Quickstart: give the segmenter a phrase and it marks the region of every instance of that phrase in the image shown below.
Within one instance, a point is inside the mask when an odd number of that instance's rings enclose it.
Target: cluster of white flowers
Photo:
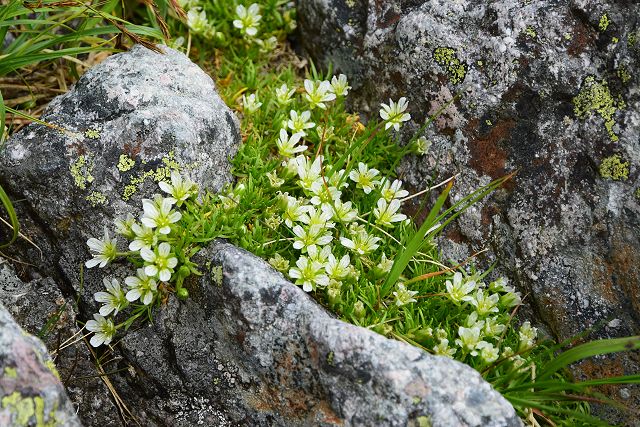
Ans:
[[[276,189],[289,180],[294,182],[299,189],[298,197],[287,193],[279,193],[279,204],[281,216],[277,221],[270,217],[268,227],[286,227],[291,238],[293,248],[299,251],[299,256],[291,262],[277,254],[268,261],[275,268],[285,273],[307,292],[325,288],[330,301],[339,298],[340,290],[345,282],[357,280],[358,276],[354,262],[357,257],[370,257],[380,246],[384,239],[377,234],[379,228],[391,228],[408,220],[406,216],[399,212],[402,200],[409,193],[401,188],[401,181],[382,178],[378,170],[360,162],[348,172],[344,168],[325,174],[324,156],[320,155],[313,157],[307,152],[309,146],[305,140],[312,129],[317,128],[318,138],[326,142],[333,134],[333,129],[329,127],[320,128],[312,119],[313,111],[327,109],[329,103],[348,94],[351,88],[345,75],[341,74],[329,80],[305,80],[301,100],[308,109],[289,109],[288,119],[284,120],[275,144],[282,161],[281,167],[267,174],[270,185]],[[375,221],[371,224],[359,217],[359,212],[352,200],[344,200],[347,194],[360,190],[365,194],[380,194],[372,214]],[[293,103],[296,89],[283,84],[275,90],[275,101],[283,108]],[[417,301],[413,297],[416,293],[399,284],[395,295],[398,306]],[[393,263],[382,253],[382,262],[373,265],[374,272],[388,273]],[[360,303],[360,312],[364,312],[364,306]]]
[[[92,237],[86,241],[93,257],[85,263],[87,268],[98,266],[102,268],[120,256],[136,256],[141,259],[143,267],[137,269],[136,274],[124,279],[127,289],[123,290],[119,281],[114,278],[103,280],[106,291],[95,293],[94,299],[102,305],[93,320],[87,321],[86,328],[94,334],[90,342],[94,346],[110,343],[117,330],[112,319],[106,316],[115,316],[133,302],[139,301],[147,307],[153,302],[157,292],[159,283],[170,281],[175,272],[178,261],[168,240],[175,224],[183,217],[178,209],[189,199],[197,195],[197,187],[194,182],[174,171],[171,175],[171,183],[161,181],[158,187],[169,196],[155,195],[154,199],[142,199],[143,213],[137,222],[130,213],[126,218],[115,220],[116,232],[130,241],[128,247],[129,251],[119,252],[117,238],[111,238],[106,227],[103,241]]]
[[[499,338],[507,327],[506,321],[499,316],[500,311],[509,309],[521,303],[520,294],[507,285],[506,279],[501,278],[487,285],[479,281],[473,276],[464,278],[461,272],[455,272],[451,280],[445,282],[446,291],[445,295],[450,301],[459,306],[465,304],[473,310],[464,323],[458,327],[455,344],[458,348],[449,347],[449,338],[446,332],[438,339],[439,343],[432,348],[436,354],[452,357],[460,349],[463,354],[468,354],[473,357],[478,356],[485,363],[493,363],[500,357]],[[520,330],[520,350],[531,348],[534,344],[536,336],[536,329],[531,327],[526,321]],[[511,355],[505,354],[503,349],[503,358]]]

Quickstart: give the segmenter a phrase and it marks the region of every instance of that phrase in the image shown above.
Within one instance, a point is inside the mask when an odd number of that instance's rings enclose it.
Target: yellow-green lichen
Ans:
[[[523,31],[523,32],[527,37],[532,39],[536,37],[537,35],[536,31],[535,31],[534,27],[530,26],[527,26]]]
[[[431,421],[430,421],[429,417],[425,416],[420,416],[416,418],[417,424],[420,427],[432,427]]]
[[[4,371],[4,375],[9,378],[13,378],[13,379],[17,378],[17,370],[14,368],[9,367],[5,367]]]
[[[619,38],[617,37],[612,37],[612,44],[617,44],[619,42]]]
[[[628,37],[628,43],[630,47],[634,47],[638,39],[638,33],[640,32],[632,32]]]
[[[487,126],[492,126],[492,121],[490,120],[486,120],[485,123]]]
[[[185,169],[191,169],[197,167],[198,163],[197,162],[187,165],[180,165],[175,159],[174,151],[171,151],[161,159],[161,165],[154,169],[142,172],[139,175],[131,177],[128,184],[124,188],[121,199],[127,202],[146,180],[151,179],[157,182],[164,181],[169,183],[172,170],[173,171],[179,171]],[[148,164],[148,162],[142,161],[142,165]]]
[[[629,175],[629,162],[623,162],[622,158],[617,154],[611,156],[603,159],[599,167],[599,171],[600,175],[604,178],[615,180],[627,180]]]
[[[635,197],[638,199],[640,199],[640,187],[636,189],[634,193]]]
[[[97,191],[93,191],[92,193],[88,195],[85,199],[89,202],[90,202],[91,206],[94,207],[101,205],[105,205],[107,203],[107,199],[106,195],[102,193]]]
[[[70,166],[70,172],[74,180],[77,187],[81,189],[86,189],[87,184],[89,184],[94,181],[94,177],[92,176],[93,166],[94,168],[93,160],[87,155],[80,155]]]
[[[56,367],[53,361],[49,359],[44,361],[44,365],[59,379],[61,379]]]
[[[569,33],[568,32],[563,34],[564,39],[568,41],[572,40],[573,36]]]
[[[584,81],[580,91],[577,96],[573,98],[574,112],[578,118],[583,119],[587,118],[594,112],[600,115],[603,119],[605,123],[605,127],[612,142],[617,142],[620,138],[614,133],[613,128],[615,124],[614,115],[618,110],[624,109],[625,105],[620,97],[616,103],[605,80],[598,81],[592,76],[588,76]]]
[[[127,155],[125,154],[121,154],[119,158],[119,163],[118,161],[117,167],[120,172],[125,172],[131,170],[135,165],[135,160],[134,160]]]
[[[43,398],[39,396],[31,397],[24,397],[17,391],[10,395],[3,397],[1,403],[3,409],[8,409],[9,413],[13,415],[11,418],[12,425],[18,426],[54,427],[60,425],[56,419],[55,412],[57,409],[57,402],[54,402],[53,409],[47,416],[48,421],[45,422],[45,403]]]
[[[599,21],[598,27],[601,32],[605,32],[611,23],[611,21],[606,13],[602,15]]]
[[[626,67],[622,66],[621,67],[617,69],[617,74],[623,84],[625,84],[631,80],[631,76],[627,70]]]
[[[87,129],[84,134],[85,137],[89,139],[98,139],[100,136],[100,131],[97,129]]]
[[[439,47],[433,50],[433,58],[437,64],[445,67],[450,80],[454,84],[461,83],[465,78],[468,66],[457,58],[455,49],[447,47]]]

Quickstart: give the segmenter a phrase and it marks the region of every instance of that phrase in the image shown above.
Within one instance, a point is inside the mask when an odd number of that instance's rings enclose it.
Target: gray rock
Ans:
[[[54,357],[56,370],[80,419],[91,420],[91,425],[107,425],[116,427],[122,425],[116,416],[118,409],[111,399],[110,392],[99,376],[102,372],[97,369],[95,359],[87,348],[88,342],[81,339],[82,334],[76,324],[75,302],[63,296],[56,282],[50,278],[40,278],[25,282],[16,276],[14,269],[0,257],[0,303],[4,305],[18,324],[27,332],[41,339]],[[104,371],[114,370],[116,366],[112,363],[103,366]]]
[[[22,330],[0,302],[0,426],[24,426],[49,425],[76,427],[81,425],[61,383],[53,363],[41,341]]]
[[[434,426],[520,426],[521,422],[508,402],[468,366],[447,358],[432,356],[411,346],[335,319],[303,292],[258,258],[229,244],[218,243],[197,254],[198,265],[207,266],[205,275],[187,286],[191,296],[184,304],[173,300],[157,314],[154,323],[124,337],[122,347],[129,360],[134,361],[144,382],[140,386],[146,391],[138,395],[126,395],[126,401],[137,401],[136,406],[150,417],[158,401],[146,398],[160,390],[171,390],[170,396],[180,410],[163,415],[166,425],[188,426],[200,421],[207,425],[419,425],[428,421]]]
[[[568,1],[529,0],[456,1],[434,0],[403,0],[356,2],[348,0],[299,0],[300,39],[316,64],[325,68],[331,63],[351,78],[355,109],[377,117],[378,103],[407,96],[414,121],[404,128],[404,141],[425,121],[456,94],[462,95],[437,118],[425,135],[433,144],[427,156],[408,158],[400,170],[404,180],[419,190],[428,185],[434,174],[442,178],[461,172],[452,196],[454,200],[509,172],[519,171],[511,183],[486,202],[480,203],[464,214],[443,240],[445,254],[459,262],[480,248],[491,247],[493,254],[486,264],[498,259],[498,271],[513,279],[528,298],[535,316],[558,338],[565,339],[603,321],[606,326],[593,337],[636,335],[640,332],[640,90],[640,6],[637,2],[580,0]],[[640,367],[632,357],[620,356],[607,371],[616,375],[637,373]],[[601,166],[619,154],[618,176]],[[622,403],[640,408],[640,393],[636,388],[631,399]],[[594,365],[583,370],[597,373]]]

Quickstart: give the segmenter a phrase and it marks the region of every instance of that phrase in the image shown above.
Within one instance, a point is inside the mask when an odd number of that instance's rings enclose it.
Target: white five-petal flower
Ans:
[[[115,259],[117,255],[117,240],[114,236],[112,240],[106,227],[104,229],[104,239],[100,240],[95,238],[91,238],[87,240],[87,244],[89,247],[93,258],[85,262],[85,267],[90,268],[95,267],[97,264],[101,268]]]
[[[280,106],[285,106],[293,102],[292,97],[295,92],[295,88],[289,89],[286,83],[283,83],[280,87],[275,89],[276,96],[276,100]]]
[[[234,20],[233,23],[234,27],[238,28],[244,34],[252,37],[257,34],[257,27],[262,17],[260,14],[260,9],[258,4],[254,3],[247,8],[241,4],[236,7],[236,14],[238,19]]]
[[[374,215],[376,219],[376,224],[386,227],[393,227],[393,223],[403,221],[407,218],[405,214],[397,213],[400,207],[400,201],[394,198],[389,204],[384,198],[380,198],[377,202],[377,207],[373,211]]]
[[[153,250],[146,248],[142,248],[140,251],[140,255],[146,263],[144,270],[147,275],[151,277],[156,277],[161,281],[166,282],[170,280],[178,261],[177,259],[171,251],[171,247],[167,242],[163,242]]]
[[[156,197],[156,200],[144,199],[142,200],[144,213],[140,221],[146,226],[150,228],[157,228],[159,233],[164,234],[169,234],[171,230],[170,225],[180,220],[182,216],[180,212],[172,211],[172,198],[166,198]]]
[[[326,109],[326,105],[325,102],[335,100],[336,94],[332,92],[331,84],[327,81],[313,81],[305,78],[304,85],[306,92],[304,97],[309,103],[311,109],[316,108]]]
[[[380,182],[375,178],[379,174],[378,170],[373,168],[369,169],[367,165],[359,161],[358,170],[352,170],[349,175],[350,179],[355,182],[357,188],[361,188],[366,194],[370,193],[375,185]]]
[[[287,126],[295,133],[302,133],[305,137],[306,135],[305,129],[312,129],[315,125],[315,123],[310,121],[311,113],[310,111],[305,111],[299,114],[296,110],[290,110],[290,118],[287,122]]]
[[[197,193],[197,185],[187,177],[183,178],[180,173],[172,170],[171,177],[171,185],[161,180],[159,183],[159,187],[165,192],[172,196],[168,200],[180,207],[184,202]]]
[[[389,101],[389,105],[382,103],[380,113],[381,118],[386,121],[385,129],[392,127],[397,131],[399,131],[400,125],[404,122],[410,120],[411,116],[405,112],[408,106],[408,103],[405,97],[401,97],[396,104],[391,98]]]
[[[331,86],[331,90],[335,95],[340,96],[347,96],[348,92],[351,88],[348,84],[346,75],[340,74],[338,77],[334,76],[332,77]]]
[[[91,320],[87,321],[86,326],[87,330],[94,333],[93,337],[91,338],[90,343],[93,347],[98,347],[103,344],[107,345],[111,342],[116,332],[116,328],[111,319],[107,319],[99,314],[94,314],[93,316],[95,320]]]
[[[118,280],[114,278],[110,280],[104,277],[103,284],[105,285],[107,292],[98,292],[94,294],[94,298],[96,301],[104,304],[99,310],[100,315],[106,316],[113,312],[114,317],[117,313],[128,305],[127,300]]]
[[[300,140],[304,136],[303,132],[295,133],[290,137],[285,129],[281,129],[280,132],[279,138],[276,142],[278,149],[279,155],[286,157],[292,157],[298,153],[304,152],[308,147],[305,145],[297,145]]]
[[[153,297],[157,290],[157,283],[154,278],[147,275],[144,268],[137,269],[137,276],[130,276],[125,279],[125,284],[130,288],[126,295],[127,300],[132,302],[139,299],[144,305],[148,305],[152,302]]]

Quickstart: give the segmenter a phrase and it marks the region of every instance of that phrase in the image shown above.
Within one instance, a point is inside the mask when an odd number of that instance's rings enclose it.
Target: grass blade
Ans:
[[[566,367],[572,363],[579,361],[592,356],[601,355],[618,352],[635,350],[640,348],[640,336],[629,337],[614,339],[606,339],[594,341],[583,344],[561,353],[557,357],[546,364],[540,370],[540,374],[539,379],[543,380],[548,378],[556,372]]]

